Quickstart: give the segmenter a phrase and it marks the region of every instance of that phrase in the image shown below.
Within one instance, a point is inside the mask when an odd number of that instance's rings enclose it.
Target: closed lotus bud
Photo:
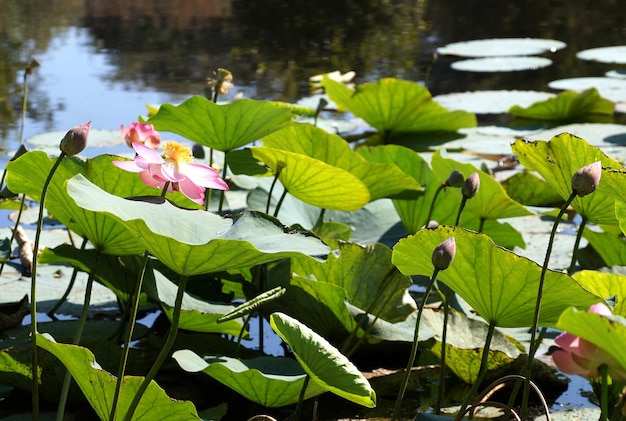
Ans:
[[[572,188],[578,196],[582,197],[595,191],[599,184],[601,178],[602,166],[600,160],[583,167],[574,174],[572,178]]]
[[[479,189],[480,185],[480,179],[478,173],[474,172],[466,179],[462,187],[462,192],[463,196],[467,198],[471,198],[475,196]]]
[[[91,125],[91,121],[84,123],[76,126],[69,130],[61,141],[60,146],[60,150],[70,157],[75,155],[85,149]]]
[[[425,229],[432,230],[434,230],[438,228],[439,227],[439,223],[437,221],[433,220],[432,220],[427,223],[429,224],[426,224]]]
[[[450,237],[435,248],[432,255],[432,263],[434,267],[438,270],[444,270],[448,268],[452,262],[455,256],[456,252],[456,243],[454,237]]]
[[[459,188],[463,186],[465,180],[463,174],[457,170],[454,170],[450,175],[447,180],[443,183],[445,187],[450,187]]]

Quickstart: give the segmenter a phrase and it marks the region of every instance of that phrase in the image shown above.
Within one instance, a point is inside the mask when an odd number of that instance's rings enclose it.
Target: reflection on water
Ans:
[[[533,37],[558,39],[568,43],[568,48],[551,56],[556,65],[538,71],[492,74],[462,73],[449,69],[452,58],[442,56],[433,64],[429,87],[434,94],[479,89],[545,89],[549,80],[578,76],[600,76],[612,66],[576,60],[575,53],[581,49],[625,43],[626,16],[621,0],[536,2],[532,1],[502,2],[498,0],[383,0],[339,0],[314,2],[271,0],[251,2],[243,0],[112,0],[68,0],[61,2],[42,0],[0,0],[0,134],[5,148],[13,149],[17,138],[21,103],[21,84],[23,68],[32,56],[43,64],[29,81],[29,103],[25,137],[46,131],[65,130],[86,120],[93,120],[94,128],[116,129],[145,113],[145,103],[179,102],[191,94],[202,94],[206,79],[216,67],[224,67],[234,72],[236,89],[248,97],[293,101],[307,93],[307,77],[321,72],[356,70],[359,83],[390,75],[416,81],[423,79],[431,63],[434,49],[450,42],[491,37]]]

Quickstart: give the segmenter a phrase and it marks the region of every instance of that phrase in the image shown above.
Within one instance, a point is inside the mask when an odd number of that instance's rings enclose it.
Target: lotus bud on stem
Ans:
[[[467,200],[468,200],[475,196],[478,191],[480,187],[480,180],[478,172],[474,172],[467,178],[463,184],[462,189],[462,193],[463,197],[460,206],[455,223],[455,227],[459,225],[461,216]]]
[[[417,354],[419,331],[421,317],[437,276],[439,272],[448,268],[454,259],[456,252],[456,243],[454,237],[450,237],[438,245],[434,250],[431,258],[434,268],[433,274],[418,307],[418,313],[416,318],[413,342],[412,347],[406,369],[395,404],[392,417],[392,421],[397,420],[400,407],[403,398],[410,378],[412,368]]]
[[[465,180],[463,174],[457,170],[453,170],[447,179],[442,183],[438,187],[433,197],[426,220],[425,225],[429,223],[433,213],[435,204],[439,194],[443,190],[447,187],[459,188],[462,187]]]
[[[569,197],[560,209],[552,228],[539,282],[534,315],[531,331],[530,347],[527,361],[524,370],[524,374],[525,380],[522,401],[521,413],[522,419],[526,418],[530,388],[532,365],[532,361],[541,341],[541,336],[538,341],[536,337],[541,309],[541,303],[545,278],[554,241],[558,225],[566,210],[576,197],[583,197],[595,191],[599,184],[601,177],[602,166],[600,160],[579,169],[572,177],[572,191]]]

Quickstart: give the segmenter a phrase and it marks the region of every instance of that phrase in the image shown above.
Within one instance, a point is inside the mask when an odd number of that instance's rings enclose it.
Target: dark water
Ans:
[[[550,80],[579,76],[600,76],[615,66],[582,61],[575,58],[575,52],[588,48],[624,44],[626,39],[626,9],[622,0],[568,1],[545,0],[505,2],[498,0],[331,1],[157,0],[128,1],[114,0],[0,0],[0,148],[14,150],[19,135],[23,73],[26,63],[35,56],[42,65],[28,80],[29,90],[25,138],[46,131],[64,131],[77,124],[92,119],[94,128],[117,130],[121,124],[127,124],[146,112],[145,105],[181,101],[190,95],[204,92],[206,79],[219,66],[234,72],[236,88],[231,94],[241,91],[246,97],[294,101],[308,93],[308,76],[335,70],[356,70],[358,83],[389,75],[419,82],[430,69],[429,87],[434,94],[483,89],[545,89]],[[452,58],[441,57],[433,64],[433,50],[450,42],[493,37],[528,37],[557,39],[568,43],[567,49],[550,55],[555,64],[542,70],[494,74],[457,72],[449,68]]]

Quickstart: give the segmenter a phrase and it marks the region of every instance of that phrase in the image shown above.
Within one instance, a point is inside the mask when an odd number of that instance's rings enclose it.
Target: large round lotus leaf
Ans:
[[[535,120],[552,121],[561,121],[577,119],[585,119],[586,122],[593,116],[603,115],[611,117],[614,112],[615,106],[613,102],[600,96],[598,92],[595,88],[590,88],[581,92],[567,91],[559,93],[556,97],[535,103],[527,107],[516,105],[509,110],[509,113],[516,117]]]
[[[622,102],[626,101],[626,80],[609,77],[581,77],[579,78],[569,78],[556,80],[549,82],[548,86],[553,89],[562,90],[582,91],[591,88],[596,88],[602,97],[606,98],[614,102]]]
[[[451,55],[467,57],[517,56],[541,54],[548,51],[554,52],[563,48],[567,45],[561,41],[546,39],[524,38],[501,38],[497,39],[488,39],[476,40],[454,43],[438,48],[437,53],[443,55]]]
[[[611,63],[626,64],[626,45],[620,45],[622,46],[617,46],[594,48],[581,51],[576,54],[577,59],[595,61],[605,63]]]
[[[492,114],[506,113],[510,107],[517,105],[525,107],[530,105],[536,102],[545,100],[556,96],[552,93],[535,91],[503,90],[488,90],[484,91],[478,91],[446,94],[433,97],[433,100],[449,110],[461,110],[478,114]]]
[[[520,56],[508,57],[501,57],[496,57],[479,58],[457,61],[451,64],[452,68],[459,71],[482,72],[504,72],[528,70],[534,70],[549,66],[553,63],[550,59],[539,57]]]

